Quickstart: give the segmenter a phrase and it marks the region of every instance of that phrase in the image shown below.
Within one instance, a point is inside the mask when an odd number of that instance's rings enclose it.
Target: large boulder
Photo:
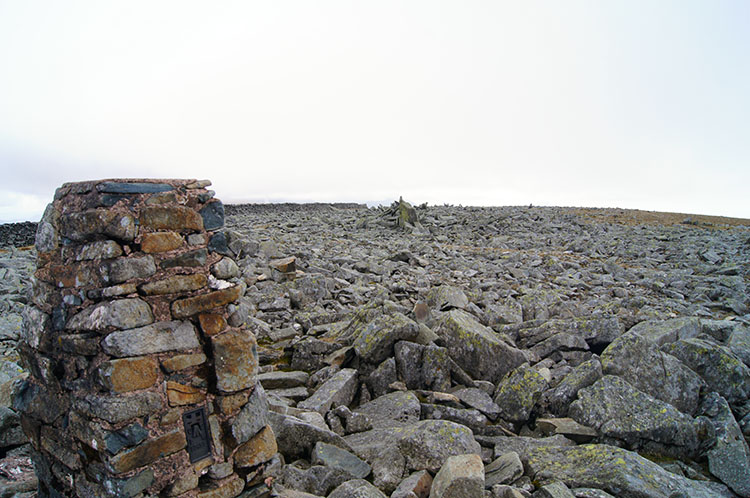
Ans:
[[[707,453],[709,471],[742,497],[750,497],[750,450],[734,417],[727,402],[716,393],[710,393],[702,403],[702,408],[705,414],[710,417],[716,433],[716,443]]]
[[[482,496],[484,491],[485,477],[483,462],[479,454],[468,454],[449,457],[434,478],[429,498],[474,498]]]
[[[526,361],[524,353],[518,349],[506,343],[492,330],[482,325],[471,315],[462,310],[455,309],[446,313],[440,322],[436,331],[449,351],[451,358],[465,371],[475,379],[487,380],[496,383],[508,372]]]
[[[561,481],[571,488],[598,488],[620,498],[669,498],[679,496],[688,496],[692,498],[708,498],[720,496],[730,496],[724,486],[695,481],[670,472],[634,452],[611,446],[599,444],[588,444],[569,447],[539,447],[531,449],[525,460],[527,473],[532,480],[540,486],[556,481]]]
[[[399,341],[413,341],[419,334],[419,328],[418,324],[401,313],[396,313],[380,315],[370,322],[359,334],[354,341],[354,350],[360,357],[370,363],[378,364],[393,354],[394,344]]]
[[[450,456],[481,453],[480,445],[474,439],[472,431],[466,427],[449,421],[437,420],[424,420],[404,429],[397,443],[399,451],[406,458],[406,465],[409,470],[428,470],[436,473]]]
[[[588,388],[581,389],[578,394],[578,400],[570,405],[569,415],[579,423],[597,429],[603,436],[621,441],[633,449],[640,449],[670,456],[691,457],[697,455],[700,449],[712,440],[713,432],[706,418],[696,419],[677,410],[674,406],[640,391],[619,377],[607,375]]]
[[[652,341],[660,345],[667,344],[682,339],[693,338],[700,334],[702,329],[699,318],[687,317],[683,317],[667,320],[649,320],[638,323],[628,330],[628,332],[635,333]]]
[[[500,416],[507,421],[516,422],[525,422],[529,417],[535,405],[543,393],[548,387],[548,383],[538,371],[527,364],[523,364],[511,372],[500,384],[496,392],[494,400],[500,409]]]
[[[703,382],[699,376],[674,357],[661,351],[656,343],[635,333],[628,333],[611,343],[601,355],[603,373],[619,376],[638,389],[656,398],[671,404],[684,413],[694,414],[698,404],[698,400]]]
[[[563,416],[567,415],[569,405],[576,397],[580,390],[593,384],[602,376],[602,366],[598,358],[593,358],[582,363],[564,377],[556,387],[545,395],[547,404],[552,412],[558,415]]]
[[[662,350],[676,357],[691,369],[701,376],[708,386],[709,390],[715,391],[725,398],[730,405],[740,404],[750,397],[750,368],[739,359],[726,347],[702,339],[693,338],[689,339],[682,339],[664,346]]]

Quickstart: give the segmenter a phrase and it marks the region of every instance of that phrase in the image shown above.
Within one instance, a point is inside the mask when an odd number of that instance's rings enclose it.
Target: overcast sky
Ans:
[[[38,220],[57,187],[64,182],[103,178],[140,177],[208,178],[224,203],[246,200],[389,202],[401,196],[415,203],[481,205],[550,205],[629,208],[750,217],[750,2],[745,0],[573,1],[281,1],[68,1],[0,0],[0,221]]]

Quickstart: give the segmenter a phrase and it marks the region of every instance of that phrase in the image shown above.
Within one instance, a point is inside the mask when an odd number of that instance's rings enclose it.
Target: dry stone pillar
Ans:
[[[33,293],[18,349],[30,376],[15,387],[14,408],[22,414],[22,426],[33,447],[33,460],[39,480],[39,497],[71,496],[99,498],[105,496],[234,497],[262,481],[264,464],[276,454],[276,440],[268,423],[268,403],[256,377],[258,359],[255,338],[248,329],[228,325],[228,305],[238,300],[245,288],[222,231],[224,212],[222,203],[213,197],[207,180],[124,180],[68,183],[59,188],[39,225],[36,242],[38,261]]]

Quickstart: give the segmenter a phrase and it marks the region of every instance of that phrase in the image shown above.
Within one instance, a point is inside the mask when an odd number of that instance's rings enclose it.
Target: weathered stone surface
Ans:
[[[161,365],[168,373],[176,372],[181,370],[203,364],[208,360],[204,353],[196,353],[192,354],[178,355],[162,360]]]
[[[203,219],[197,212],[189,208],[180,206],[154,206],[142,208],[139,219],[140,223],[143,228],[157,230],[190,230],[199,231],[203,229]]]
[[[119,423],[133,418],[147,415],[160,410],[163,406],[163,400],[158,393],[148,391],[125,396],[88,394],[72,402],[77,410],[88,416],[102,419],[112,423]]]
[[[630,332],[615,340],[601,355],[602,370],[606,374],[619,376],[638,389],[656,398],[671,404],[684,413],[694,414],[697,407],[699,394],[703,383],[699,376],[674,357],[660,351],[657,344],[635,333]]]
[[[268,424],[268,417],[269,405],[266,393],[262,386],[256,386],[248,400],[238,415],[232,420],[228,432],[228,437],[231,437],[231,447],[234,447],[247,441],[258,433],[262,428]]]
[[[118,284],[126,282],[132,279],[141,279],[146,278],[156,273],[156,267],[152,256],[137,256],[135,257],[128,257],[115,259],[102,264],[101,270],[104,281],[110,284]]]
[[[540,498],[575,498],[575,496],[567,486],[563,483],[557,481],[544,485],[534,494],[538,494]]]
[[[602,367],[599,359],[593,358],[580,364],[571,372],[565,376],[562,380],[547,397],[547,402],[553,413],[563,416],[567,414],[569,405],[577,396],[578,391],[595,383],[598,379],[602,377]]]
[[[485,481],[484,467],[481,458],[478,454],[469,454],[452,456],[448,458],[434,478],[429,498],[474,498],[483,496]]]
[[[702,411],[710,417],[716,433],[716,443],[707,453],[709,471],[739,495],[745,497],[750,496],[750,449],[734,417],[726,400],[716,393],[710,393],[702,404]]]
[[[160,322],[143,327],[112,332],[106,336],[102,342],[102,347],[107,354],[117,357],[139,356],[170,351],[177,351],[193,349],[200,346],[195,328],[189,321],[171,321],[169,322]]]
[[[524,469],[518,454],[512,451],[502,454],[485,467],[484,471],[485,475],[485,480],[484,484],[485,488],[490,488],[497,484],[502,484],[511,483],[517,480],[523,475]]]
[[[146,253],[159,253],[171,251],[178,248],[183,245],[184,241],[182,235],[176,232],[167,231],[169,232],[154,232],[142,234],[141,242],[141,250]]]
[[[49,315],[34,307],[28,306],[23,309],[22,320],[23,325],[19,332],[19,340],[34,349],[39,349],[49,341],[52,328],[52,324]]]
[[[152,323],[154,319],[150,306],[146,302],[136,298],[129,298],[106,302],[86,308],[70,318],[65,327],[70,330],[95,331],[103,332],[112,327],[119,329],[130,329]]]
[[[370,465],[353,454],[336,446],[321,442],[317,442],[314,447],[311,456],[311,461],[313,465],[323,465],[340,469],[345,471],[355,478],[359,478],[363,479],[369,475],[371,471]]]
[[[235,392],[255,386],[257,378],[258,357],[257,346],[254,335],[249,331],[241,329],[239,330],[229,330],[219,335],[211,337],[217,381],[217,388],[224,392]]]
[[[251,438],[246,442],[240,446],[234,456],[235,464],[240,467],[252,467],[269,460],[277,453],[278,449],[277,441],[273,430],[270,425],[266,425]]]
[[[142,194],[164,192],[175,190],[173,186],[165,183],[135,182],[120,182],[115,181],[111,182],[104,182],[100,183],[96,186],[97,192],[108,193],[133,194]]]
[[[469,409],[457,408],[445,405],[430,403],[421,403],[421,418],[426,419],[447,420],[455,422],[480,432],[489,424],[488,418],[476,409]]]
[[[684,339],[665,345],[663,351],[676,357],[691,369],[700,375],[707,384],[709,389],[717,392],[732,405],[743,401],[750,397],[750,368],[735,356],[728,348],[698,338]]]
[[[570,418],[538,418],[536,421],[537,428],[541,430],[544,434],[552,436],[557,435],[561,435],[566,437],[579,443],[585,443],[590,442],[599,435],[596,430],[578,423],[574,420]]]
[[[621,440],[633,449],[643,448],[647,450],[665,454],[696,455],[704,440],[712,437],[704,423],[678,411],[674,406],[652,397],[636,389],[619,377],[605,376],[591,386],[578,392],[578,400],[571,404],[569,412],[571,417],[581,424],[597,429],[603,435]]]
[[[283,468],[278,480],[282,487],[291,488],[304,493],[312,493],[312,495],[305,494],[302,496],[326,496],[335,488],[345,482],[350,480],[351,476],[346,471],[337,468],[315,465],[308,468],[299,468],[293,465],[290,465]]]
[[[75,251],[75,260],[79,261],[99,259],[109,259],[121,256],[123,253],[121,246],[116,242],[111,240],[107,240],[103,241],[96,241],[85,244],[76,250]]]
[[[681,492],[685,496],[700,498],[716,497],[716,493],[702,482],[689,479],[669,472],[652,462],[633,452],[611,446],[596,444],[588,444],[571,447],[540,447],[530,450],[526,463],[527,474],[536,482],[542,485],[556,481],[564,482],[568,487],[591,487],[605,490],[615,496],[627,498],[670,498]]]
[[[295,417],[273,412],[269,412],[269,421],[277,440],[279,451],[288,458],[293,459],[308,456],[317,442],[321,441],[349,450],[351,449],[341,436],[329,430],[321,428]]]
[[[399,451],[404,455],[408,470],[428,470],[436,473],[450,456],[469,454],[480,454],[481,446],[474,440],[472,431],[464,426],[449,421],[435,420],[424,420],[404,429],[403,433],[397,442]]]
[[[60,215],[53,203],[48,204],[38,225],[35,237],[35,247],[39,253],[45,253],[53,250],[59,247],[60,238],[57,228],[59,223]]]
[[[413,424],[419,420],[421,409],[419,400],[413,392],[403,392],[397,391],[377,398],[357,408],[354,412],[367,416],[375,428],[383,428]]]
[[[464,370],[475,379],[481,379],[496,382],[506,373],[526,361],[524,354],[519,350],[501,341],[491,329],[483,326],[467,313],[461,310],[451,310],[445,315],[436,331],[450,351],[451,358]]]
[[[750,327],[737,327],[731,334],[727,342],[727,347],[750,368]]]
[[[234,260],[230,258],[225,257],[210,267],[212,275],[218,279],[227,280],[239,276],[240,270]]]
[[[103,363],[99,368],[99,379],[106,388],[115,393],[121,393],[150,388],[155,384],[158,378],[158,363],[156,359],[151,357],[141,357],[139,358],[130,358],[113,360]]]
[[[298,407],[302,409],[317,411],[323,415],[330,409],[351,403],[359,385],[357,371],[353,369],[342,369],[317,389],[315,393],[306,400],[299,403]]]
[[[340,485],[329,494],[327,498],[388,498],[380,490],[367,481],[360,479],[356,479],[345,482]]]
[[[222,315],[213,313],[201,313],[198,317],[201,330],[208,336],[212,336],[224,331],[227,327],[227,321]]]
[[[184,433],[180,430],[174,430],[158,437],[152,438],[129,450],[119,453],[108,460],[108,466],[116,473],[123,473],[141,467],[148,465],[162,456],[168,455],[176,452],[186,447],[187,444]]]
[[[499,406],[494,402],[489,394],[480,389],[472,387],[459,389],[452,392],[461,402],[484,413],[489,418],[494,421],[501,413]]]
[[[429,472],[425,471],[419,471],[412,474],[401,482],[391,495],[391,498],[428,498],[429,493],[432,485],[433,479]]]
[[[103,479],[102,486],[109,496],[121,498],[132,498],[137,496],[154,483],[155,477],[153,469],[145,469],[132,476],[124,479],[108,478]]]
[[[205,390],[193,386],[171,381],[167,381],[166,386],[167,397],[170,406],[180,406],[199,403],[203,402],[206,398]]]
[[[164,269],[179,268],[183,267],[192,268],[203,267],[207,261],[208,253],[207,249],[203,248],[182,253],[174,257],[163,260],[160,264],[160,268]]]
[[[463,309],[468,307],[469,301],[464,292],[459,288],[447,285],[442,285],[431,290],[427,297],[427,304],[431,307],[443,311],[447,311],[454,308]]]
[[[265,389],[275,389],[296,387],[305,385],[310,377],[308,373],[300,371],[272,371],[259,374],[258,376],[258,380]]]
[[[14,391],[12,397],[12,407],[14,411],[40,420],[46,423],[50,424],[57,420],[61,415],[67,411],[70,402],[67,398],[54,394],[35,383],[32,382],[27,379],[23,379],[18,381],[14,387]]]
[[[174,275],[160,280],[150,281],[140,285],[138,289],[142,294],[149,295],[179,294],[198,290],[204,288],[208,283],[206,275],[199,273],[188,275]]]
[[[536,403],[547,388],[548,384],[544,377],[535,369],[525,364],[512,371],[509,376],[499,384],[494,401],[500,408],[500,415],[503,419],[513,422],[523,422],[528,419]]]
[[[226,289],[218,290],[197,296],[177,300],[172,303],[172,314],[176,319],[187,318],[205,311],[234,302],[240,297],[241,287],[238,285]]]
[[[494,456],[497,458],[509,452],[516,452],[523,462],[531,450],[535,448],[542,447],[574,446],[575,442],[561,435],[539,438],[520,436],[495,436],[481,440],[484,445],[490,442],[494,442]]]
[[[199,212],[200,215],[203,221],[203,228],[208,231],[216,230],[224,226],[224,207],[222,202],[217,200],[206,204]]]
[[[0,405],[0,448],[4,448],[23,444],[29,442],[20,425],[20,420],[18,414],[9,408]]]
[[[86,211],[68,214],[60,217],[61,236],[76,241],[83,241],[102,234],[115,239],[125,241],[132,241],[135,237],[137,229],[135,220],[131,214],[107,209],[95,209]]]
[[[695,338],[701,331],[701,326],[700,322],[697,318],[689,317],[685,317],[668,320],[649,320],[641,322],[633,326],[628,332],[637,334],[661,346],[682,339]]]
[[[124,448],[136,446],[145,440],[149,434],[148,430],[138,423],[134,423],[116,431],[108,432],[104,439],[107,451],[112,455],[119,453]]]
[[[244,480],[238,476],[234,475],[222,481],[208,486],[208,488],[200,490],[196,496],[198,498],[235,498],[241,493],[245,486]]]

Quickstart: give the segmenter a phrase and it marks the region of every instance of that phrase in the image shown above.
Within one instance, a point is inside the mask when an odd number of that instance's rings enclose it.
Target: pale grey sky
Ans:
[[[126,177],[209,178],[223,201],[390,201],[401,196],[413,202],[494,205],[526,204],[632,208],[750,217],[750,56],[750,1],[455,1],[189,1],[0,1],[0,221],[37,220],[56,187],[66,181]]]

